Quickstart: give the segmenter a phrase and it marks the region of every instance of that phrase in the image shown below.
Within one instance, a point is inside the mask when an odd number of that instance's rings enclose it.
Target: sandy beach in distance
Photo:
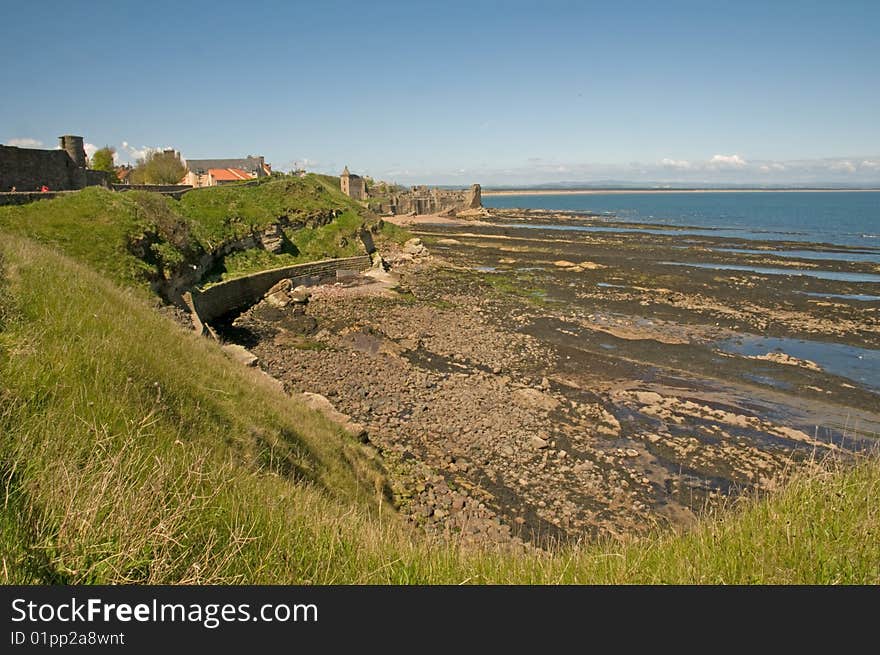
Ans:
[[[861,192],[869,191],[874,192],[880,191],[876,188],[816,189],[805,188],[801,189],[795,188],[773,189],[667,189],[544,189],[530,189],[524,190],[506,189],[502,190],[482,189],[482,196],[531,195],[599,195],[622,194],[650,194],[673,193],[743,193],[776,192]]]
[[[398,215],[384,216],[383,219],[387,221],[403,227],[408,227],[416,225],[438,225],[453,226],[476,225],[491,225],[481,220],[471,218],[469,219],[446,216],[439,214],[425,214],[423,215]]]

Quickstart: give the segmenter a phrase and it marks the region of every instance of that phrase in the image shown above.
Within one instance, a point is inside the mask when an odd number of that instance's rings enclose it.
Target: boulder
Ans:
[[[546,440],[540,437],[536,436],[532,436],[529,440],[529,446],[536,450],[547,448],[549,444]]]
[[[242,346],[235,344],[222,344],[222,350],[233,359],[249,367],[255,367],[258,362],[258,358]]]
[[[513,402],[519,406],[528,409],[536,409],[548,411],[552,411],[558,407],[559,403],[555,398],[537,389],[529,388],[524,388],[513,391],[512,398]]]
[[[300,285],[291,291],[288,295],[291,302],[301,304],[309,303],[308,302],[312,294],[307,287]]]
[[[357,439],[363,442],[368,442],[367,432],[363,425],[355,421],[347,415],[337,410],[329,400],[329,399],[322,395],[317,393],[305,392],[302,396],[306,405],[310,408],[321,413],[331,421],[339,425],[347,432]]]
[[[293,285],[293,280],[289,279],[283,279],[278,282],[271,287],[264,295],[264,298],[274,294],[279,292],[286,293],[290,291]]]
[[[415,256],[427,254],[427,250],[419,238],[412,238],[405,242],[402,249],[404,253]]]
[[[265,297],[266,302],[273,307],[280,309],[288,306],[290,302],[290,298],[288,294],[284,292],[276,292]]]

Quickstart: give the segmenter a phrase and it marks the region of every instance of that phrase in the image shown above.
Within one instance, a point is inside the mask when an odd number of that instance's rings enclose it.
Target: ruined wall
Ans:
[[[450,190],[434,188],[423,186],[412,187],[409,191],[392,196],[388,206],[381,205],[380,210],[395,214],[434,214],[450,212],[455,212],[482,207],[480,185],[475,184],[466,190]]]
[[[245,308],[258,302],[267,291],[280,280],[291,277],[296,284],[306,284],[315,282],[327,277],[335,276],[338,271],[346,270],[361,271],[368,269],[371,265],[371,258],[367,254],[350,258],[325,260],[268,270],[213,285],[203,291],[191,290],[191,307],[202,322],[209,322],[231,311]]]
[[[0,191],[10,191],[14,185],[17,191],[33,191],[46,184],[51,190],[64,190],[81,188],[85,182],[83,170],[77,167],[64,150],[39,150],[0,145]]]
[[[0,191],[10,191],[14,185],[17,191],[33,191],[45,184],[52,191],[81,189],[87,186],[107,184],[107,174],[99,171],[93,171],[77,166],[65,150],[42,150],[0,145]]]
[[[343,174],[340,178],[340,188],[342,193],[357,200],[362,200],[366,199],[365,182],[360,176]]]
[[[347,195],[357,200],[363,200],[366,198],[365,187],[365,181],[360,176],[351,176],[349,184],[349,191]]]

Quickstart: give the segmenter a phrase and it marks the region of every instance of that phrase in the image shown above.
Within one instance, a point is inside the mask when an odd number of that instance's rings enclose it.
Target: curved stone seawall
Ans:
[[[362,255],[348,258],[324,260],[263,271],[217,284],[202,290],[193,289],[183,296],[189,306],[196,328],[201,330],[204,324],[232,311],[245,308],[258,302],[271,287],[282,279],[291,278],[296,285],[315,283],[323,279],[336,276],[339,271],[364,271],[372,265],[370,255]]]

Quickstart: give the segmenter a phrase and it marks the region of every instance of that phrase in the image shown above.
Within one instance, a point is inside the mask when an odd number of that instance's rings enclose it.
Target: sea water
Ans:
[[[642,223],[682,229],[674,233],[679,234],[726,236],[765,241],[815,242],[861,248],[872,251],[880,250],[880,192],[863,191],[809,192],[788,191],[784,192],[682,192],[665,191],[654,193],[625,193],[486,195],[482,199],[485,207],[581,211],[601,214],[609,220]]]

